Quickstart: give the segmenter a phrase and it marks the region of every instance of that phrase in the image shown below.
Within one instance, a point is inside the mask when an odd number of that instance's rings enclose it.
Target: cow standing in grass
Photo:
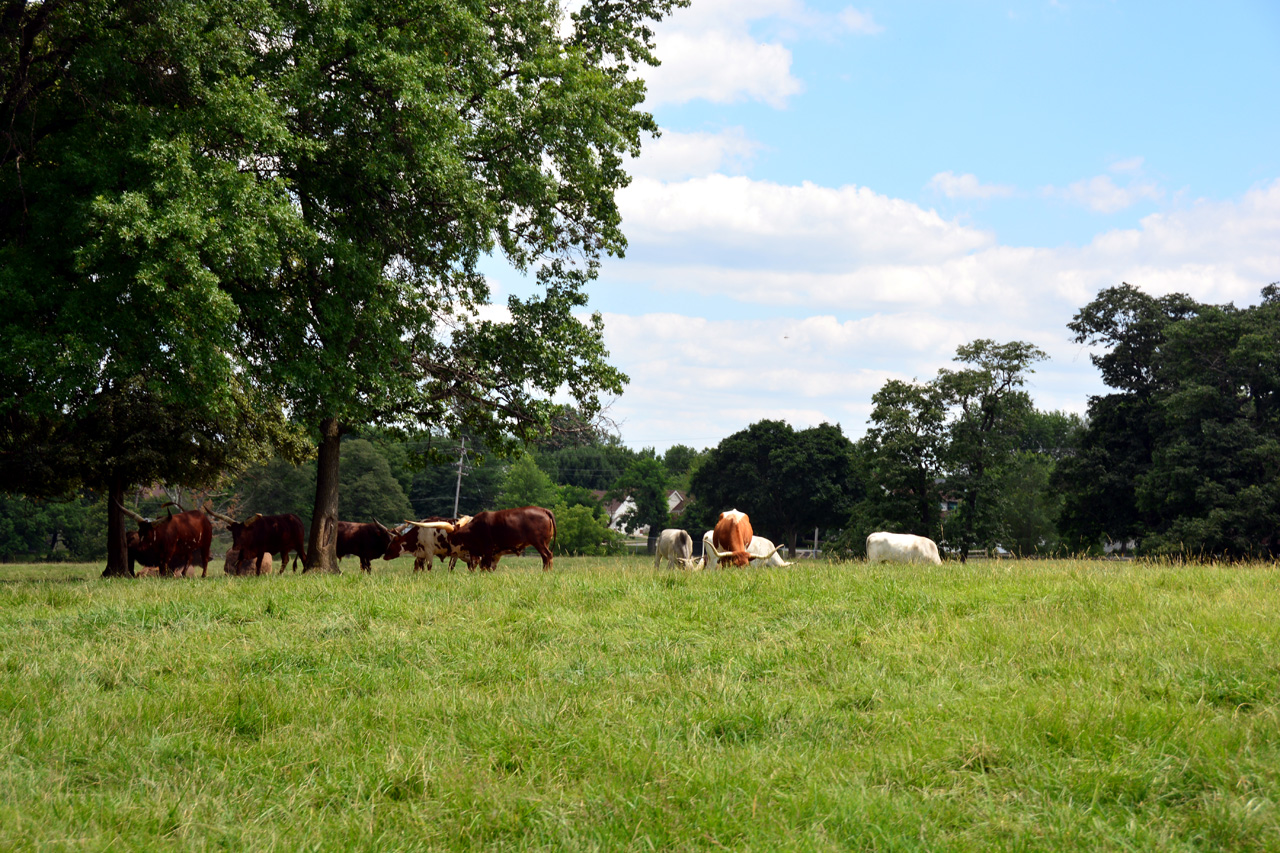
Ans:
[[[336,558],[340,559],[347,556],[355,556],[359,559],[361,569],[368,573],[372,572],[372,561],[385,554],[397,534],[376,520],[371,523],[362,523],[339,521],[337,527]]]
[[[123,512],[138,523],[138,531],[129,533],[126,538],[130,574],[134,575],[135,562],[140,562],[145,566],[157,566],[160,574],[172,573],[174,577],[182,576],[192,559],[198,557],[202,567],[201,577],[206,577],[212,538],[212,523],[202,510],[187,511],[158,520],[145,517],[118,504]]]
[[[896,563],[910,563],[917,562],[942,564],[936,544],[932,539],[916,535],[881,532],[874,532],[866,538],[867,563],[891,562]]]
[[[253,560],[253,574],[270,573],[270,562],[263,566],[263,555],[279,552],[281,556],[279,573],[284,573],[288,565],[290,552],[294,553],[293,570],[297,571],[299,559],[305,564],[306,556],[304,543],[306,538],[302,520],[295,514],[264,515],[259,512],[242,523],[232,517],[214,512],[210,507],[207,512],[225,523],[233,538],[232,549],[240,554],[235,573],[239,573],[239,564]]]
[[[469,567],[478,564],[481,570],[494,571],[498,560],[503,554],[518,554],[528,547],[533,547],[542,556],[544,572],[551,570],[553,558],[550,545],[556,534],[555,516],[551,511],[541,507],[528,506],[519,508],[480,512],[470,519],[457,522],[410,522],[420,529],[438,529],[446,533],[446,545],[451,551],[456,549],[468,563]]]

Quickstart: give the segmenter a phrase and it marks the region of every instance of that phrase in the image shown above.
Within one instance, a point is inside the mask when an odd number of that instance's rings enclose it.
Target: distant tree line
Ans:
[[[1101,349],[1092,358],[1112,392],[1089,399],[1086,416],[1036,409],[1023,386],[1045,354],[1030,343],[980,340],[959,347],[955,366],[926,381],[889,380],[875,393],[867,433],[855,442],[830,423],[800,431],[781,421],[762,420],[701,451],[678,444],[663,453],[627,448],[618,437],[597,428],[560,429],[513,457],[499,457],[477,435],[463,443],[440,436],[409,437],[368,428],[341,441],[340,517],[389,523],[413,518],[459,513],[530,504],[552,507],[560,522],[560,553],[596,554],[618,549],[620,536],[609,529],[603,500],[631,497],[636,507],[623,522],[627,531],[679,525],[699,537],[725,508],[748,511],[757,532],[796,550],[817,535],[829,552],[860,555],[867,532],[883,530],[927,535],[962,560],[974,549],[1000,548],[1019,556],[1099,552],[1105,547],[1177,558],[1274,558],[1280,550],[1280,285],[1267,286],[1257,306],[1206,305],[1179,293],[1155,298],[1127,284],[1101,291],[1069,324],[1077,342]],[[100,493],[83,491],[70,501],[50,502],[9,495],[0,499],[0,559],[101,558],[107,517]],[[277,457],[242,468],[221,491],[240,513],[292,511],[307,519],[315,494],[316,464]],[[668,513],[667,494],[676,487],[694,498],[677,520]],[[160,512],[158,497],[142,510]]]

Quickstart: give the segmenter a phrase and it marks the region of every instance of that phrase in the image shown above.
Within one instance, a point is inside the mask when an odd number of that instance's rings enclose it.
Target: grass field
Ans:
[[[505,849],[554,850],[1280,850],[1280,573],[1270,566],[1178,567],[1065,561],[948,563],[936,568],[807,563],[784,569],[670,573],[641,558],[557,559],[554,573],[538,572],[539,560],[506,558],[495,574],[412,574],[407,559],[333,577],[225,578],[218,567],[207,580],[99,580],[100,566],[0,566],[0,850],[364,850]]]

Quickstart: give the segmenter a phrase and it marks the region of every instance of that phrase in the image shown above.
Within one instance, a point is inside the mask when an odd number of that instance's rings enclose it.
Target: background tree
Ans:
[[[710,524],[720,512],[734,507],[749,514],[756,533],[786,544],[793,557],[799,536],[816,528],[832,527],[847,518],[854,501],[861,497],[863,486],[856,474],[855,449],[838,426],[826,424],[798,432],[784,422],[763,420],[722,440],[695,473],[689,487],[698,499],[690,520]]]
[[[392,474],[386,458],[376,450],[372,443],[364,439],[349,439],[341,444],[341,482],[340,517],[344,520],[363,522],[377,520],[390,527],[412,516],[412,509],[398,482]]]
[[[11,4],[0,18],[0,37],[11,60],[0,65],[0,292],[7,309],[0,321],[0,345],[9,356],[0,367],[0,487],[37,496],[65,495],[81,485],[104,491],[109,507],[107,575],[127,573],[121,500],[130,484],[155,480],[209,484],[225,468],[257,455],[281,434],[280,404],[250,384],[236,357],[236,308],[218,283],[262,265],[274,238],[269,224],[288,209],[284,187],[251,181],[240,170],[272,123],[244,91],[246,69],[256,61],[258,41],[240,21],[258,19],[262,3],[91,2]]]
[[[908,533],[941,539],[942,459],[946,444],[946,406],[941,390],[936,383],[923,384],[889,380],[872,396],[873,408],[870,426],[861,444],[867,480],[865,494],[848,521],[847,548],[853,553],[862,554],[865,537],[871,532],[879,530]]]
[[[1077,549],[1097,546],[1106,541],[1141,541],[1150,527],[1138,505],[1137,485],[1151,467],[1153,450],[1162,427],[1158,405],[1158,364],[1169,325],[1193,317],[1201,307],[1182,293],[1153,298],[1127,283],[1103,290],[1067,324],[1077,343],[1105,348],[1102,353],[1090,355],[1107,385],[1117,390],[1113,393],[1089,398],[1088,423],[1080,438],[1079,452],[1061,461],[1052,480],[1064,496],[1059,531],[1068,547]]]
[[[261,91],[271,97],[285,128],[281,137],[253,160],[260,174],[286,178],[298,225],[275,264],[267,287],[248,281],[240,297],[243,319],[255,343],[256,374],[287,398],[292,412],[314,429],[319,442],[317,491],[308,568],[332,571],[338,446],[342,434],[358,424],[412,420],[456,433],[466,428],[500,451],[555,424],[551,396],[564,389],[588,419],[599,410],[599,391],[620,392],[625,377],[605,363],[600,316],[577,320],[602,253],[621,254],[624,244],[613,192],[625,185],[624,156],[638,152],[641,133],[657,130],[651,116],[639,110],[645,86],[633,73],[638,64],[653,63],[651,21],[667,14],[680,0],[589,0],[565,22],[556,2],[418,4],[404,1],[280,8],[256,25],[263,47]],[[521,271],[536,270],[542,295],[507,300],[508,322],[477,317],[490,295],[478,261],[496,250]]]
[[[501,508],[532,506],[551,508],[555,505],[559,497],[558,491],[550,478],[539,468],[531,455],[525,453],[512,462],[508,468],[498,504]]]
[[[940,369],[937,384],[939,392],[953,411],[945,457],[947,489],[959,499],[959,509],[948,518],[946,538],[950,547],[958,547],[962,562],[967,559],[969,548],[980,543],[990,548],[1008,537],[999,513],[998,486],[1002,467],[1009,461],[1023,423],[1032,406],[1029,395],[1020,390],[1032,365],[1048,356],[1035,346],[1021,341],[998,344],[985,338],[958,347],[955,360],[973,366],[959,370]]]
[[[613,486],[612,494],[620,499],[629,497],[635,502],[635,508],[622,516],[623,528],[630,533],[647,526],[648,530],[647,553],[653,554],[659,534],[671,524],[668,504],[669,476],[662,462],[655,458],[650,449],[646,454],[633,462]]]

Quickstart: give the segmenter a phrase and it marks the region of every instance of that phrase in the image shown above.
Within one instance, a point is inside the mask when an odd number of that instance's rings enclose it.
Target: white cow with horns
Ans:
[[[692,556],[693,541],[689,533],[682,529],[664,529],[659,536],[657,542],[654,567],[658,568],[664,558],[668,560],[667,567],[672,569],[678,561],[682,568],[693,570],[701,567],[701,560]]]
[[[866,540],[867,563],[891,562],[896,563],[924,562],[939,565],[941,561],[936,543],[929,538],[910,534],[902,534],[886,532],[872,532]]]

